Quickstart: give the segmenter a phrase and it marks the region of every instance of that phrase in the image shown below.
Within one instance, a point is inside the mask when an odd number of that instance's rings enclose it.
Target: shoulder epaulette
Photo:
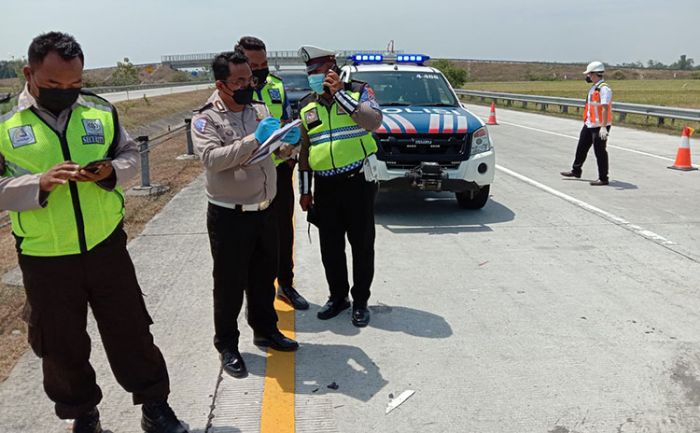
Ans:
[[[83,98],[94,103],[97,103],[109,106],[111,107],[112,105],[109,101],[102,97],[88,90],[82,89],[81,89],[80,93]]]
[[[315,101],[315,94],[314,92],[310,92],[300,99],[299,106],[300,109],[304,107],[310,103]]]
[[[3,115],[13,110],[13,108],[17,106],[19,95],[3,94],[0,100],[0,115]]]
[[[269,73],[269,76],[279,81],[283,81],[283,79],[276,75],[272,73]]]
[[[193,112],[197,113],[201,113],[206,110],[214,106],[215,105],[211,102],[208,102],[208,103],[201,107],[201,108],[193,110]]]

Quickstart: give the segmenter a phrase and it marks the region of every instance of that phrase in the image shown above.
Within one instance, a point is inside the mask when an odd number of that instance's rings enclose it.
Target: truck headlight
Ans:
[[[485,126],[475,131],[472,137],[470,156],[471,156],[491,150],[491,144],[490,139],[487,128]]]

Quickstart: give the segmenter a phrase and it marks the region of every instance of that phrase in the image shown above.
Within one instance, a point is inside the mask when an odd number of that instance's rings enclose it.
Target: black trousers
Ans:
[[[33,350],[42,360],[45,392],[54,403],[57,415],[64,419],[76,418],[98,404],[103,397],[90,362],[91,341],[86,330],[88,304],[92,309],[112,371],[122,387],[133,394],[134,405],[166,400],[169,393],[169,381],[167,369],[161,352],[155,345],[149,329],[152,321],[146,309],[131,259],[126,248],[127,237],[120,226],[108,239],[87,253],[60,257],[33,257],[19,254],[19,263],[23,273],[27,299],[25,314],[29,327],[29,341]]]
[[[215,332],[214,345],[218,351],[237,349],[240,335],[237,320],[242,307],[244,292],[247,298],[248,323],[257,334],[268,335],[277,331],[277,317],[274,307],[275,290],[274,283],[277,272],[278,248],[278,232],[273,209],[254,212],[242,212],[209,204],[207,218],[207,223],[214,266],[213,271],[214,287],[213,291]]]
[[[315,177],[315,189],[314,200],[318,221],[322,260],[332,299],[343,299],[350,291],[355,306],[366,306],[370,295],[370,288],[374,273],[374,245],[375,237],[374,214],[374,203],[377,191],[377,183],[365,181],[363,174],[359,173],[352,176]],[[346,234],[352,250],[353,284],[351,291],[349,286],[345,250],[345,240]]]
[[[582,168],[591,147],[593,145],[598,167],[598,178],[604,181],[608,181],[608,165],[609,163],[607,149],[607,141],[601,140],[599,136],[600,128],[589,128],[584,125],[581,131],[577,147],[575,159],[572,168],[572,172],[578,175],[582,174]],[[610,131],[610,126],[605,127]]]
[[[286,161],[277,166],[277,194],[274,201],[275,210],[279,234],[279,249],[278,272],[277,277],[279,285],[283,287],[293,287],[294,279],[293,247],[294,245],[294,227],[293,222],[295,201],[292,177],[293,175],[293,166]]]

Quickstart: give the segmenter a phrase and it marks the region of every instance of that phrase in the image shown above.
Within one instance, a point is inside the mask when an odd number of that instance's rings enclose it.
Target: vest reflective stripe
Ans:
[[[335,101],[329,108],[317,102],[313,101],[302,108],[300,114],[303,125],[307,131],[311,145],[309,151],[309,164],[312,170],[318,172],[324,172],[335,170],[342,173],[344,168],[355,167],[357,162],[363,160],[369,155],[376,153],[377,145],[371,133],[358,126],[352,118],[340,108]],[[360,101],[360,92],[347,92],[353,99]],[[308,124],[310,120],[313,127]]]
[[[605,123],[606,125],[611,124],[613,120],[612,103],[606,104],[601,104],[600,93],[600,88],[609,86],[603,82],[596,86],[588,99],[584,108],[583,117],[584,122],[588,121],[593,128],[603,126],[603,107],[607,106],[609,110],[608,111],[607,121]]]
[[[39,209],[10,213],[14,234],[21,238],[20,249],[22,254],[32,256],[63,256],[89,251],[112,234],[124,216],[124,200],[122,191],[118,188],[111,192],[103,189],[91,182],[70,182],[55,188],[49,195],[47,207]],[[80,105],[73,110],[65,131],[55,132],[31,110],[16,111],[13,115],[0,124],[0,152],[6,160],[5,176],[16,176],[42,173],[59,163],[69,159],[81,165],[106,157],[116,134],[115,123],[111,108],[103,100],[89,102],[89,106]],[[81,250],[81,243],[84,239],[85,248]]]

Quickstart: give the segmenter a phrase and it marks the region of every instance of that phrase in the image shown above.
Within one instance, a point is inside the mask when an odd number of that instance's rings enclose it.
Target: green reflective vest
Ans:
[[[311,169],[317,172],[321,172],[333,170],[342,173],[346,168],[356,166],[368,156],[377,152],[377,146],[372,134],[361,127],[334,101],[329,108],[313,99],[300,110],[301,121],[308,134],[310,145],[308,158]],[[346,93],[359,102],[361,92],[346,91]]]
[[[267,76],[266,84],[261,91],[262,100],[265,104],[273,117],[280,119],[283,117],[284,111],[284,102],[286,97],[283,82],[280,78],[279,78],[271,74]]]
[[[281,120],[284,113],[284,103],[286,96],[283,83],[281,79],[271,74],[267,76],[266,84],[260,92],[263,101],[272,116]],[[276,166],[279,166],[284,160],[279,158],[273,153],[271,157]]]
[[[118,123],[112,107],[107,101],[92,94],[82,93],[83,102],[74,108],[64,131],[54,131],[32,109],[18,110],[16,98],[0,105],[0,151],[6,162],[3,177],[43,173],[62,161],[72,161],[81,165],[107,157],[114,141],[118,140]],[[49,195],[47,207],[21,212],[10,211],[13,232],[20,240],[20,252],[29,256],[60,256],[84,253],[90,250],[110,236],[121,222],[124,215],[124,196],[120,188],[108,192],[92,182],[71,182],[54,189]]]

